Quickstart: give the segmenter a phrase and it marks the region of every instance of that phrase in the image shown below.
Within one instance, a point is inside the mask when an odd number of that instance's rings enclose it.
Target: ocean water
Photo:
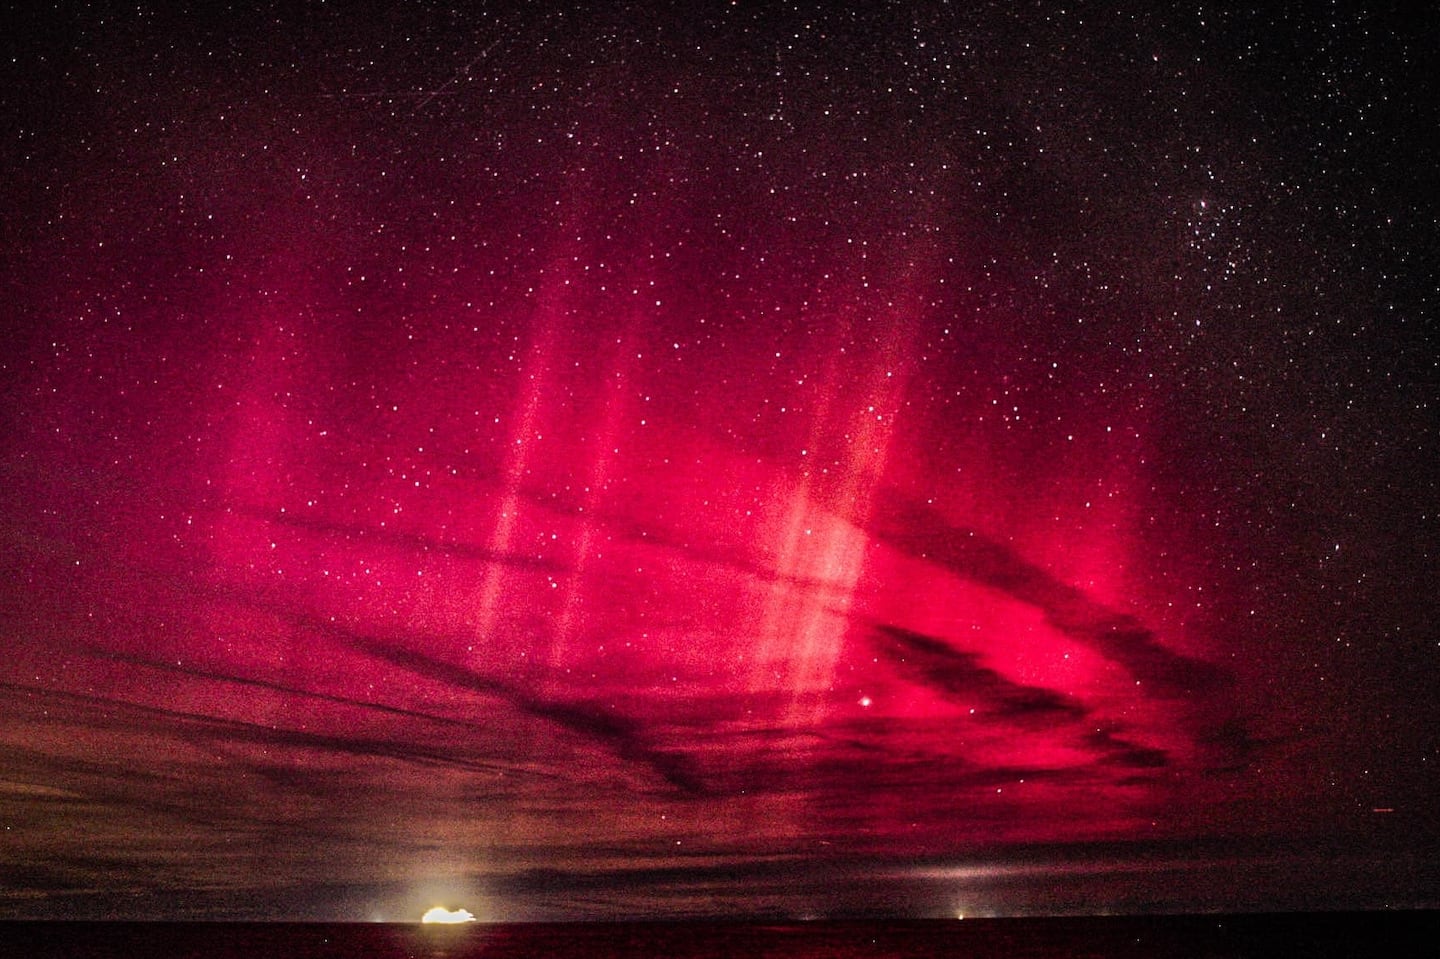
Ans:
[[[669,959],[763,959],[829,959],[909,957],[957,957],[961,959],[1112,959],[1168,956],[1172,959],[1241,959],[1245,957],[1371,957],[1440,955],[1440,911],[1218,916],[986,919],[938,921],[582,923],[440,926],[411,924],[0,922],[0,956],[30,959],[240,959],[472,959],[662,957]]]

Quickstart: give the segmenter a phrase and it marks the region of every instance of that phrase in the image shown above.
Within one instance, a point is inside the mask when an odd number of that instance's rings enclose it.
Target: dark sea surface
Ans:
[[[964,957],[968,959],[1163,957],[1222,959],[1269,956],[1332,957],[1440,956],[1440,911],[1204,916],[983,919],[941,921],[549,923],[497,925],[423,926],[417,924],[80,922],[0,922],[0,957],[216,959],[267,957],[303,959],[445,959],[529,957],[774,957]]]

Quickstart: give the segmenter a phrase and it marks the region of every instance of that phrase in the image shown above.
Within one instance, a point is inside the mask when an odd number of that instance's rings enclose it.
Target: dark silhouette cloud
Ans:
[[[911,555],[934,563],[966,579],[997,590],[1041,610],[1053,627],[1125,667],[1155,695],[1177,697],[1210,693],[1229,684],[1229,676],[1215,665],[1166,649],[1151,632],[1129,615],[1115,612],[1000,543],[975,530],[951,523],[940,510],[890,491],[877,496],[872,514],[863,525],[873,537]]]
[[[543,572],[565,573],[573,570],[573,564],[539,555],[496,551],[472,543],[369,525],[341,523],[318,517],[304,517],[289,513],[265,513],[257,510],[250,513],[265,522],[320,535],[331,539],[339,545],[383,544],[423,554],[476,562],[492,563]]]
[[[603,743],[622,758],[647,767],[676,789],[689,793],[700,793],[704,788],[683,757],[654,748],[646,740],[644,728],[634,720],[600,706],[547,699],[527,688],[501,678],[486,675],[418,652],[412,649],[375,639],[352,635],[346,641],[355,648],[415,674],[464,690],[496,697],[524,713],[568,731]]]
[[[980,655],[958,649],[940,639],[893,626],[881,625],[874,629],[874,647],[901,671],[934,689],[945,698],[972,707],[982,720],[1002,720],[1022,726],[1050,724],[1081,719],[1088,713],[1083,704],[1059,691],[1011,682],[994,670],[980,664]]]

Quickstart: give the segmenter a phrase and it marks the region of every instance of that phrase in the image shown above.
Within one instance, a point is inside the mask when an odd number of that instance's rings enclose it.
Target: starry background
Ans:
[[[1436,905],[1437,896],[1436,360],[1435,10],[1327,3],[1248,11],[1207,4],[617,4],[598,10],[547,5],[312,3],[172,11],[161,5],[59,4],[6,13],[0,98],[5,128],[0,556],[0,916],[410,919],[439,901],[494,919],[702,915],[964,914]]]

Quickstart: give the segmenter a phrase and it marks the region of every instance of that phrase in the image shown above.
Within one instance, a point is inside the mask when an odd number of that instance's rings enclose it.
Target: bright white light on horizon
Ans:
[[[425,912],[421,919],[422,923],[433,923],[450,924],[474,922],[476,917],[466,909],[450,910],[440,906],[436,906]]]

